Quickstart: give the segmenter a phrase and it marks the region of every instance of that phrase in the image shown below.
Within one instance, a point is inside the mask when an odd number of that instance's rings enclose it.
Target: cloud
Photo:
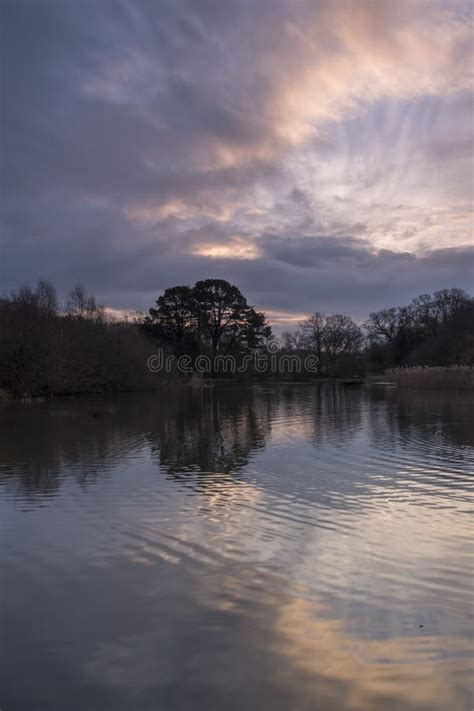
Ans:
[[[36,2],[6,0],[2,4],[2,138],[3,146],[1,248],[3,289],[43,276],[55,279],[63,290],[68,281],[83,281],[114,308],[143,308],[156,291],[174,283],[212,275],[237,279],[257,305],[279,312],[302,313],[324,304],[327,310],[347,310],[357,315],[390,299],[406,300],[419,280],[420,288],[471,284],[466,263],[459,261],[459,251],[472,242],[472,125],[470,4],[433,2],[324,2],[276,0],[256,3],[172,2]]]

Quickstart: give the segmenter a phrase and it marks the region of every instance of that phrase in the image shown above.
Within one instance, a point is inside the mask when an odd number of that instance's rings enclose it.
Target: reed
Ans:
[[[421,366],[393,368],[387,371],[386,374],[395,383],[400,387],[407,388],[434,389],[451,389],[474,390],[474,367],[462,365],[455,365],[444,367],[425,367]]]

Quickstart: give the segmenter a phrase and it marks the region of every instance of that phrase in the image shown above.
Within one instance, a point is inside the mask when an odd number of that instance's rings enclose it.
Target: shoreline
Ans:
[[[426,383],[409,384],[398,382],[393,378],[382,375],[378,376],[370,375],[361,378],[331,378],[327,377],[308,380],[290,380],[272,379],[260,380],[250,379],[237,381],[233,379],[219,378],[213,379],[189,380],[185,382],[173,382],[166,386],[158,386],[154,388],[112,391],[95,391],[76,393],[58,393],[43,395],[25,395],[21,397],[14,397],[5,389],[0,389],[0,407],[12,404],[28,404],[95,397],[106,397],[135,394],[156,395],[182,390],[208,390],[217,387],[248,387],[252,386],[271,387],[312,387],[325,384],[359,389],[360,387],[369,388],[375,387],[399,391],[415,390],[474,393],[474,388],[452,383],[444,384],[442,387]]]

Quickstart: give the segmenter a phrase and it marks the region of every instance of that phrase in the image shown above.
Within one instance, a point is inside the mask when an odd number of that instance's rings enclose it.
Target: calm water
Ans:
[[[429,392],[402,392],[348,388],[287,386],[219,389],[152,396],[122,396],[7,407],[0,410],[0,624],[1,644],[0,708],[4,711],[159,711],[244,711],[441,710],[458,711],[471,708],[473,594],[470,495],[473,469],[474,401],[467,396]]]

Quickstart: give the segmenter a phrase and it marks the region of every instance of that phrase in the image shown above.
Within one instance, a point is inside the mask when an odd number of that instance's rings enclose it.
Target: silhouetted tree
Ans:
[[[93,295],[88,296],[83,286],[77,283],[69,293],[69,298],[66,305],[66,310],[69,315],[81,318],[92,318],[98,314],[98,309],[95,298]]]
[[[472,324],[472,313],[474,306],[474,300],[465,292],[458,288],[438,290],[431,295],[426,293],[415,298],[408,306],[386,309],[371,313],[365,325],[369,341],[369,360],[377,367],[388,367],[392,365],[419,364],[442,365],[452,363],[466,363],[473,331]]]
[[[189,286],[177,286],[166,289],[156,302],[157,308],[150,308],[149,314],[144,320],[145,330],[161,341],[170,343],[177,356],[184,353],[194,337],[197,323],[193,292]]]
[[[348,316],[337,314],[327,316],[317,311],[309,318],[300,322],[294,338],[294,342],[297,348],[313,353],[317,356],[320,371],[334,374],[344,360],[344,370],[355,371],[359,369],[359,365],[355,360],[360,351],[363,343],[363,335],[359,326]]]
[[[180,286],[168,288],[156,303],[158,308],[152,308],[143,322],[144,329],[162,342],[170,343],[177,354],[192,353],[196,350],[209,352],[213,362],[217,353],[240,353],[260,347],[266,339],[271,337],[271,330],[266,322],[264,314],[253,309],[237,287],[224,280],[207,279],[197,282],[194,287]]]
[[[137,324],[108,321],[102,308],[97,306],[94,296],[88,296],[82,287],[73,287],[65,311],[60,310],[54,287],[49,282],[40,281],[36,289],[25,287],[0,300],[0,388],[16,396],[30,396],[128,390],[132,390],[155,386],[160,378],[147,370],[147,357],[153,353],[153,346],[141,333]]]
[[[363,335],[359,326],[348,316],[338,314],[327,317],[323,332],[323,337],[324,351],[330,365],[334,364],[340,356],[347,355],[359,352],[361,348],[363,340]]]
[[[306,349],[315,353],[318,358],[320,364],[322,365],[322,357],[324,341],[325,315],[319,312],[316,312],[306,320],[301,322],[299,325],[299,330],[297,338],[303,344]]]
[[[246,299],[237,287],[222,279],[206,279],[198,281],[193,290],[195,307],[201,334],[209,341],[213,358],[223,348],[228,352],[233,346],[246,344],[251,341],[258,345],[259,337],[265,329],[265,318],[262,314],[258,315],[247,303]]]
[[[39,280],[35,295],[36,297],[38,307],[43,313],[49,316],[54,316],[58,314],[59,307],[57,295],[55,287],[47,280]]]

